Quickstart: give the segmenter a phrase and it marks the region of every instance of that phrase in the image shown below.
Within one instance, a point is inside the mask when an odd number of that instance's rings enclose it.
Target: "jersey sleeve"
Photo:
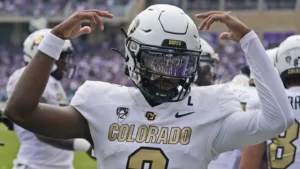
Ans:
[[[86,81],[83,85],[79,87],[75,94],[70,103],[70,106],[74,107],[77,111],[79,111],[82,116],[87,120],[91,136],[93,141],[95,142],[96,136],[95,138],[96,128],[96,124],[100,122],[98,120],[95,116],[95,114],[93,114],[91,110],[94,105],[94,103],[99,101],[94,99],[93,99],[92,95],[96,92],[92,81]],[[94,149],[94,154],[97,154],[96,149]],[[104,89],[105,91],[105,86],[102,86]]]
[[[90,106],[87,106],[91,104],[90,96],[92,92],[92,82],[90,81],[86,81],[83,85],[79,87],[71,101],[70,105],[80,112],[83,117],[87,120],[92,138],[94,141],[95,139],[95,129],[94,124],[98,122],[96,120],[95,118],[91,112],[89,110]]]
[[[10,97],[16,86],[21,76],[23,71],[19,70],[16,71],[18,72],[16,72],[9,78],[6,88],[6,92],[8,97]],[[48,83],[42,95],[42,97],[46,100],[48,100],[49,97],[48,86],[49,88]]]
[[[89,87],[90,85],[88,81],[83,84],[83,85],[79,87],[71,101],[70,105],[72,106],[80,112],[88,121],[90,120],[88,112],[88,108],[86,103],[88,98],[89,92]]]
[[[243,49],[246,54],[246,58],[255,77],[255,83],[259,98],[258,102],[252,101],[249,102],[249,110],[244,114],[239,106],[239,103],[231,91],[225,88],[220,97],[219,104],[221,113],[226,113],[230,114],[218,122],[217,121],[215,130],[212,134],[211,154],[214,156],[222,152],[228,151],[241,148],[245,146],[252,145],[262,142],[279,134],[288,128],[294,121],[294,115],[286,94],[285,90],[278,74],[269,60],[265,51],[256,34],[252,31],[242,38],[240,42]],[[254,107],[250,108],[252,103]]]

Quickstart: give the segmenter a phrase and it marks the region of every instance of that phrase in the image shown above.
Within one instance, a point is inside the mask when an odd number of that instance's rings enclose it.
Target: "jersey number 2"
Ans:
[[[292,142],[298,138],[299,128],[299,124],[297,120],[295,120],[294,124],[282,134],[272,139],[272,143],[268,145],[269,153],[269,159],[270,167],[274,169],[275,168],[285,169],[286,168],[294,162],[297,147]]]
[[[160,148],[144,147],[140,147],[140,148],[133,152],[128,158],[126,169],[144,169],[145,166],[148,162],[149,167],[147,168],[152,169],[167,169],[169,160],[165,154]]]

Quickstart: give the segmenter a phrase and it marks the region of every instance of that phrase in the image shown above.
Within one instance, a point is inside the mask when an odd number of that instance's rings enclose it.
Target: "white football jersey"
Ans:
[[[71,105],[79,111],[88,122],[93,140],[99,169],[145,169],[206,169],[209,162],[223,152],[230,151],[250,145],[257,144],[275,136],[286,129],[294,120],[293,112],[287,99],[281,97],[286,95],[283,85],[277,73],[269,60],[259,39],[253,30],[240,40],[241,47],[246,53],[247,60],[254,74],[256,87],[259,94],[259,100],[261,107],[260,111],[253,109],[244,113],[239,102],[227,84],[216,85],[204,87],[192,87],[188,96],[180,102],[167,102],[152,108],[138,89],[106,83],[88,81],[80,87],[71,101]],[[249,107],[256,104],[249,102]]]
[[[239,149],[237,149],[232,151],[221,153],[217,159],[210,162],[208,166],[208,169],[238,169],[241,157],[242,151]],[[230,87],[235,95],[238,99],[240,101],[243,111],[247,111],[247,102],[251,101],[256,99],[257,101],[254,102],[258,102],[259,97],[258,96],[255,87],[249,86],[236,85],[231,83],[230,82]]]
[[[95,145],[95,152],[98,162],[98,168],[104,169],[127,168],[135,168],[140,169],[142,165],[152,166],[152,169],[176,168],[201,169],[205,167],[212,158],[210,151],[211,143],[210,136],[214,129],[215,122],[227,116],[231,112],[221,112],[219,102],[227,99],[228,95],[219,97],[217,95],[211,96],[210,93],[223,93],[225,87],[221,85],[208,87],[193,87],[190,95],[184,101],[172,103],[167,103],[154,107],[149,106],[141,93],[138,89],[119,86],[101,82],[93,82],[89,81],[79,88],[71,103],[71,105],[78,109],[89,122],[91,132]],[[240,105],[236,108],[241,110]]]
[[[299,128],[300,116],[300,87],[293,87],[289,89],[287,89],[288,98],[294,110],[295,114],[295,121],[293,125],[288,129],[287,130],[271,140],[267,140],[267,154],[269,166],[270,169],[280,168],[281,169],[299,169],[300,167],[300,140],[299,136],[300,132]]]
[[[141,93],[138,89],[101,82],[96,82],[88,81],[83,85],[79,89],[70,104],[82,113],[81,114],[88,120],[92,137],[95,144],[95,152],[98,162],[98,168],[104,169],[129,168],[136,168],[140,169],[143,166],[152,166],[152,169],[163,169],[167,167],[169,169],[205,169],[210,161],[215,158],[218,154],[217,150],[213,150],[214,134],[221,123],[226,126],[235,121],[229,120],[225,122],[221,120],[233,113],[238,114],[244,113],[238,101],[227,85],[217,85],[205,87],[193,87],[190,95],[181,102],[167,103],[154,107],[149,106]],[[240,143],[247,142],[251,140],[250,138],[230,139],[234,137],[230,133],[232,129],[224,130],[217,137],[221,139],[228,138],[232,142],[226,141],[220,141],[220,145],[216,146],[223,150],[232,150],[239,147]],[[251,141],[256,143],[260,140],[255,137]],[[249,132],[253,129],[242,129]],[[235,127],[237,127],[241,124],[237,123]],[[257,123],[257,119],[252,119]]]
[[[71,151],[60,149],[47,144],[40,141],[35,135],[35,134],[15,124],[14,125],[14,129],[19,140],[21,145],[20,146],[19,151],[17,156],[17,160],[25,163],[32,168],[37,168],[46,169],[44,168],[54,169],[58,168],[71,169],[73,168],[73,152]],[[42,97],[46,99],[48,104],[57,105],[68,105],[68,101],[66,95],[60,82],[51,76],[50,77]],[[7,86],[6,90],[9,96],[12,93],[21,75],[25,68],[25,67],[15,71],[10,77]]]

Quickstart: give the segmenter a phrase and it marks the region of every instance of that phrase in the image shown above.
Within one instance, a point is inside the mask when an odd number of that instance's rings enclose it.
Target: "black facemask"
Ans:
[[[74,75],[76,71],[76,66],[77,65],[73,64],[73,52],[69,51],[65,52],[62,52],[60,56],[60,59],[55,62],[56,66],[57,64],[57,69],[51,73],[51,77],[52,75],[56,80],[60,80],[59,81],[63,79],[63,77],[67,75],[68,78],[73,78]]]

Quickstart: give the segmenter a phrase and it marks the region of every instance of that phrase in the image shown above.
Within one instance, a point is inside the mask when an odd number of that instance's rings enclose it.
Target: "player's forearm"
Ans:
[[[265,151],[265,142],[252,146],[248,146],[243,149],[242,155],[240,163],[240,165],[239,169],[259,169],[263,160],[263,156]]]
[[[274,67],[269,60],[269,59],[265,50],[256,34],[254,32],[250,32],[240,41],[242,48],[246,54],[246,58],[255,77],[256,88],[258,92],[259,96],[262,114],[257,125],[259,130],[266,132],[269,130],[271,137],[281,133],[286,129],[293,124],[294,120],[294,114],[290,104],[287,97],[284,87],[278,74]]]
[[[39,102],[47,83],[54,61],[54,60],[41,52],[37,52],[36,56],[32,60],[25,70],[17,84],[7,103],[5,111],[7,117],[15,122],[20,122],[27,118],[30,118],[31,115],[37,107]]]
[[[42,136],[36,135],[39,140],[54,147],[62,149],[67,150],[73,151],[73,145],[74,139],[64,140],[60,140],[48,138]]]
[[[278,135],[294,123],[294,114],[291,106],[288,100],[282,83],[278,74],[270,62],[266,53],[260,41],[254,32],[250,32],[240,42],[245,53],[251,69],[255,76],[257,90],[259,95],[259,100],[260,104],[253,104],[253,100],[249,100],[247,108],[247,113],[239,113],[238,110],[232,110],[238,113],[233,113],[227,117],[222,122],[222,126],[217,126],[216,135],[212,144],[213,154],[217,154],[222,152],[244,147],[247,146],[257,144],[275,136]],[[226,112],[227,104],[221,104],[221,112]],[[223,100],[229,97],[230,93],[222,93]],[[232,142],[232,138],[238,138],[238,142]],[[255,105],[254,109],[250,105]],[[239,105],[235,105],[236,108]]]
[[[75,151],[87,152],[88,151],[91,149],[91,146],[89,142],[83,139],[75,139],[61,140],[48,138],[38,135],[36,135],[39,140],[45,143],[53,146],[54,147],[66,150]]]

